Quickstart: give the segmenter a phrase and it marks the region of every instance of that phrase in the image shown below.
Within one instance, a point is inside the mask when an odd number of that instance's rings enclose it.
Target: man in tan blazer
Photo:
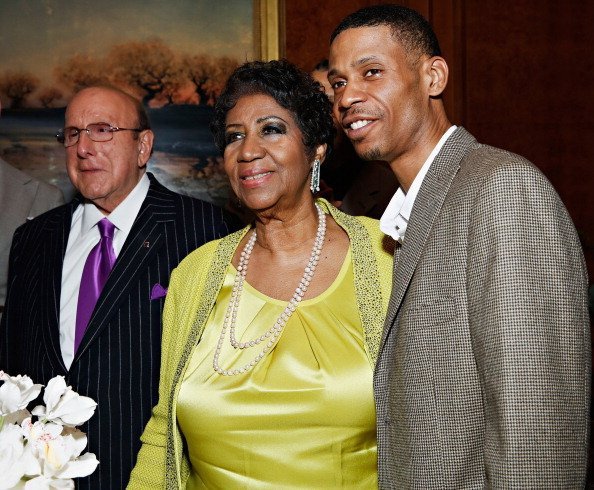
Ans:
[[[1,318],[6,296],[9,251],[14,231],[27,220],[64,203],[64,199],[62,193],[58,188],[35,179],[13,167],[0,158],[0,318]]]
[[[335,92],[334,112],[360,157],[388,162],[401,185],[382,218],[381,227],[396,240],[393,289],[374,381],[378,426],[378,459],[380,488],[464,489],[469,488],[583,488],[585,483],[589,429],[591,359],[585,266],[575,229],[557,193],[537,168],[520,156],[478,143],[465,129],[450,124],[440,98],[448,79],[448,68],[431,27],[417,12],[394,5],[367,7],[345,18],[331,36],[329,80]]]
[[[0,318],[6,295],[6,288],[8,269],[8,259],[12,237],[16,228],[32,218],[64,203],[62,192],[58,188],[35,179],[8,164],[0,158]]]

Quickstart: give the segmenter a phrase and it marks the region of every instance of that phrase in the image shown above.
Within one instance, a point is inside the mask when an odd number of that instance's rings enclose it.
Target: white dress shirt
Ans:
[[[78,206],[73,214],[69,236],[63,264],[62,274],[60,304],[60,343],[62,356],[67,370],[71,366],[74,355],[74,345],[78,299],[79,291],[84,265],[91,250],[100,240],[100,235],[97,225],[99,221],[105,217],[94,204],[87,202]],[[149,189],[150,183],[148,177],[145,173],[138,183],[128,195],[107,217],[111,223],[115,225],[113,244],[116,258],[119,254],[130,231]]]
[[[445,132],[438,142],[417,174],[407,193],[406,193],[399,187],[380,219],[380,229],[387,235],[391,236],[395,240],[402,244],[404,239],[408,223],[416,197],[426,174],[435,158],[449,137],[455,130],[457,126],[453,125]]]

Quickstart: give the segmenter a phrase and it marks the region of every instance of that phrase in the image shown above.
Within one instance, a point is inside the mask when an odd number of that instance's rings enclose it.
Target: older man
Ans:
[[[78,488],[120,489],[126,485],[140,445],[139,437],[156,401],[160,360],[161,316],[165,293],[172,269],[193,249],[228,232],[222,211],[207,203],[176,194],[161,186],[145,169],[152,150],[153,136],[143,105],[129,95],[111,87],[92,87],[78,92],[67,107],[64,130],[57,137],[65,145],[68,175],[80,194],[71,202],[23,225],[16,231],[11,251],[9,285],[4,317],[0,326],[0,367],[13,374],[27,374],[37,382],[45,383],[54,375],[63,375],[76,391],[98,401],[97,412],[83,429],[88,435],[88,450],[96,454],[101,464],[93,475],[78,482]]]
[[[590,377],[590,337],[587,306],[585,265],[575,229],[559,197],[544,176],[523,157],[478,143],[465,129],[450,124],[441,99],[448,77],[448,68],[431,27],[418,13],[398,5],[367,7],[343,19],[332,35],[328,78],[335,92],[334,113],[360,156],[388,162],[401,185],[381,219],[382,229],[396,240],[393,289],[374,381],[378,422],[379,479],[381,488],[584,488],[589,429]]]

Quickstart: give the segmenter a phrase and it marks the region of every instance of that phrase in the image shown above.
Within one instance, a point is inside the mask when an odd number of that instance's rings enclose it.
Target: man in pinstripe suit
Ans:
[[[378,425],[379,482],[382,488],[464,489],[469,488],[584,488],[589,431],[590,374],[590,336],[587,310],[585,265],[574,227],[554,188],[534,166],[520,156],[478,143],[465,129],[450,125],[440,97],[447,83],[448,68],[431,27],[417,12],[395,5],[364,8],[344,19],[332,33],[329,78],[335,92],[334,112],[358,153],[366,159],[388,161],[401,185],[381,220],[382,229],[396,240],[393,288],[374,380]]]
[[[140,446],[139,438],[157,398],[161,335],[161,314],[170,272],[189,252],[206,242],[224,235],[229,231],[221,210],[207,203],[174,193],[161,186],[145,169],[152,150],[153,136],[143,105],[127,94],[110,87],[91,87],[77,93],[67,108],[65,129],[59,137],[66,147],[67,172],[79,194],[72,202],[42,215],[17,229],[11,249],[9,285],[4,317],[0,326],[0,368],[12,374],[27,374],[37,382],[46,383],[54,375],[63,375],[76,391],[99,402],[96,413],[82,429],[88,435],[88,450],[96,454],[100,464],[96,473],[77,482],[78,488],[109,489],[123,488],[126,484]],[[77,305],[84,263],[91,250],[101,239],[96,224],[105,217],[114,225],[113,248],[117,259],[98,299],[79,347],[74,346]]]

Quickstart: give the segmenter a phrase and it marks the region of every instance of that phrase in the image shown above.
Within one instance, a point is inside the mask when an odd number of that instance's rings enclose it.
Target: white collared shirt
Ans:
[[[407,193],[406,193],[399,187],[380,219],[380,227],[381,231],[390,236],[395,240],[402,244],[405,236],[406,231],[414,203],[422,183],[432,163],[450,135],[456,130],[457,126],[452,125],[443,135],[438,142],[417,174]]]
[[[71,366],[74,355],[74,344],[78,298],[83,269],[87,257],[91,250],[100,240],[100,235],[97,225],[99,221],[105,217],[94,204],[88,202],[79,205],[73,213],[68,242],[63,263],[60,302],[60,344],[62,356],[67,370]],[[150,181],[145,173],[135,187],[126,197],[107,217],[115,226],[113,243],[116,259],[119,254],[130,231],[149,189]]]

